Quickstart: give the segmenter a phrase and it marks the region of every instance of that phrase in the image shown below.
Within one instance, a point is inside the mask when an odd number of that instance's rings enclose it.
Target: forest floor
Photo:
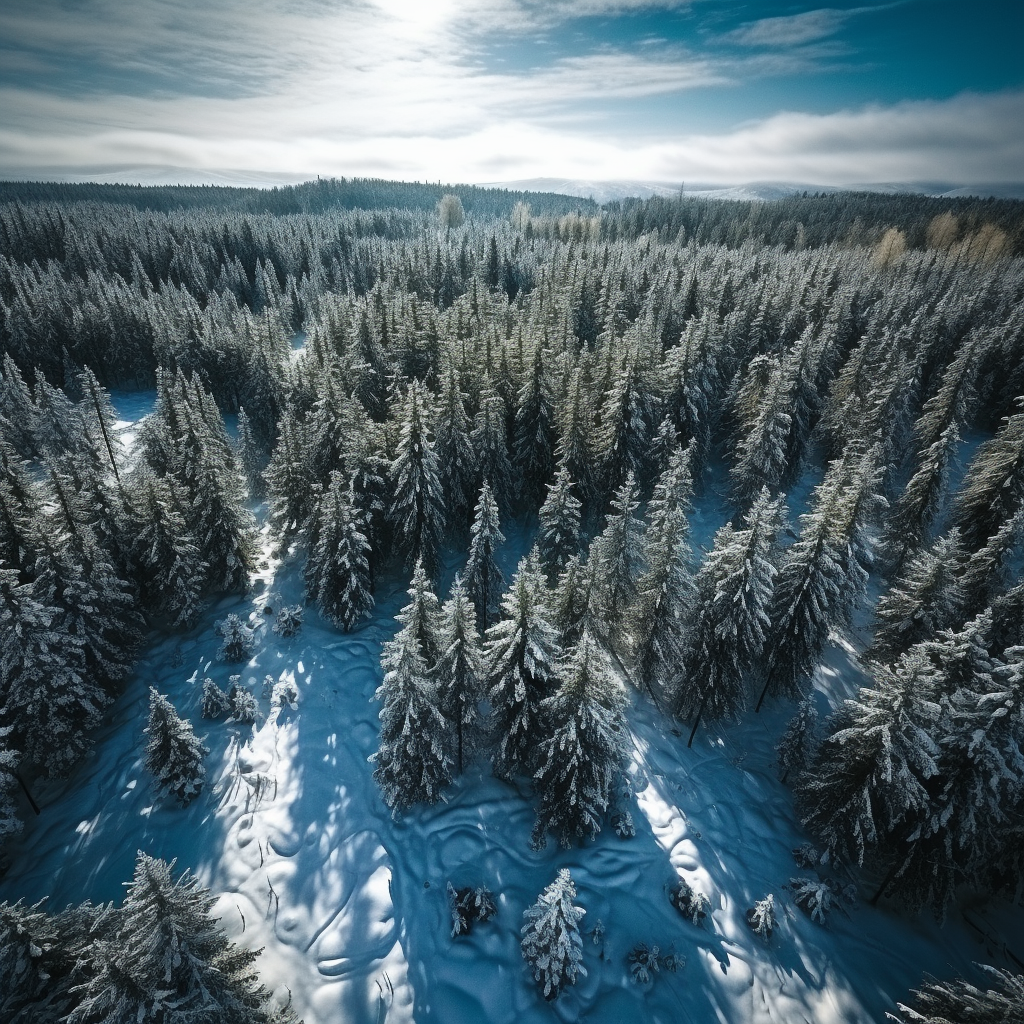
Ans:
[[[377,748],[379,656],[405,598],[405,580],[389,575],[379,587],[375,615],[350,635],[328,628],[311,607],[300,634],[286,641],[273,634],[266,609],[302,602],[301,564],[267,558],[248,597],[222,600],[187,635],[154,638],[86,760],[67,782],[41,790],[42,814],[28,823],[0,889],[0,900],[49,898],[53,910],[84,899],[120,901],[138,849],[192,869],[217,897],[216,911],[233,941],[264,950],[259,966],[268,985],[310,1024],[539,1022],[586,1020],[596,1022],[878,1022],[929,973],[942,977],[970,971],[973,960],[1009,967],[1004,946],[1024,955],[1024,917],[999,901],[951,913],[945,924],[867,904],[872,880],[857,878],[862,899],[818,925],[795,905],[786,883],[814,871],[797,867],[791,851],[809,840],[795,816],[791,791],[777,780],[773,749],[794,707],[780,702],[733,725],[702,727],[689,750],[686,730],[635,693],[629,711],[634,753],[629,775],[636,837],[620,840],[609,827],[583,848],[530,850],[534,810],[530,792],[498,782],[479,764],[455,782],[446,802],[393,819],[374,784],[368,758]],[[523,912],[563,866],[571,870],[584,916],[586,975],[554,1003],[544,1003],[518,950]],[[206,738],[208,779],[205,793],[185,810],[157,797],[141,762],[150,686],[157,686]],[[249,728],[200,719],[201,682],[209,675],[224,689],[235,672],[261,697],[265,720]],[[863,682],[853,642],[836,640],[814,681],[820,716]],[[498,914],[467,937],[450,938],[447,881],[456,885],[487,885],[497,896]],[[218,663],[216,625],[229,611],[260,624],[258,651],[246,665]],[[626,954],[640,940],[685,957],[685,966],[641,986],[630,981]],[[671,906],[667,892],[679,877],[710,897],[712,912],[702,928],[691,925]],[[694,513],[694,545],[708,546],[729,511],[712,482]],[[775,895],[780,924],[767,944],[746,926],[746,909],[769,892]],[[127,435],[153,395],[114,397]],[[297,707],[271,707],[266,677],[297,684]],[[529,540],[522,530],[509,529],[503,564],[509,579]],[[453,554],[441,584],[442,598],[460,560]],[[810,479],[791,498],[806,501]],[[591,935],[600,920],[604,938]]]

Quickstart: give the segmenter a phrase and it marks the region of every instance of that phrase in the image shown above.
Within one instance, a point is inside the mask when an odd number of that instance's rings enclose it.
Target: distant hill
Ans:
[[[734,185],[694,182],[681,185],[686,197],[747,201],[765,201],[782,199],[807,193],[831,194],[844,191],[871,192],[883,194],[913,194],[933,197],[954,198],[970,196],[1012,199],[1024,199],[1024,183],[965,185],[935,182],[850,184],[843,187],[791,182],[756,182]],[[647,180],[619,180],[607,181],[560,178],[533,178],[512,181],[491,183],[489,186],[527,192],[551,192],[591,199],[600,204],[632,198],[676,197],[680,192],[681,184]]]

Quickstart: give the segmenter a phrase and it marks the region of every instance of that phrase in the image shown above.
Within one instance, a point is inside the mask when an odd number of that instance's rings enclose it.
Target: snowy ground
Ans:
[[[730,727],[701,730],[693,746],[639,696],[630,713],[634,739],[633,805],[637,837],[621,841],[609,830],[583,849],[531,851],[531,797],[472,769],[451,789],[448,802],[393,821],[373,782],[367,757],[376,749],[380,645],[394,632],[393,616],[405,601],[405,580],[384,581],[374,618],[348,636],[325,627],[311,608],[301,634],[285,641],[272,634],[264,609],[302,600],[300,566],[268,560],[248,598],[224,600],[188,635],[155,640],[87,760],[69,782],[42,791],[43,814],[29,823],[0,887],[0,899],[51,897],[52,909],[83,899],[120,901],[138,849],[191,867],[218,896],[218,911],[232,939],[265,951],[260,963],[267,982],[311,1024],[542,1022],[585,1019],[596,1022],[876,1022],[928,972],[941,976],[969,970],[973,959],[1008,966],[997,940],[1023,953],[1021,913],[1002,904],[971,909],[972,927],[955,911],[944,927],[859,903],[821,927],[795,907],[784,885],[800,874],[790,851],[807,840],[795,820],[790,792],[776,780],[773,747],[793,708],[779,705]],[[604,941],[585,940],[585,978],[554,1004],[545,1004],[528,976],[517,945],[523,911],[563,866],[572,870],[588,930],[603,922]],[[150,684],[159,687],[208,739],[208,788],[184,811],[155,797],[140,760]],[[259,695],[266,720],[253,729],[199,719],[202,679],[211,675],[223,688],[234,671]],[[498,895],[498,916],[466,938],[450,939],[445,883],[486,885]],[[217,662],[215,624],[231,610],[262,624],[257,655],[242,667]],[[625,957],[639,940],[685,956],[687,966],[641,987],[629,981]],[[860,678],[849,647],[838,644],[815,682],[822,712]],[[703,929],[684,921],[667,899],[677,876],[710,895],[713,911]],[[745,924],[745,910],[769,891],[775,894],[782,921],[769,946],[757,939]],[[724,511],[713,483],[694,517],[694,542],[708,545]],[[298,685],[298,707],[272,707],[262,683],[266,675]],[[129,420],[150,408],[153,395],[133,403],[115,395],[119,415]],[[526,540],[512,530],[504,556],[509,576]]]

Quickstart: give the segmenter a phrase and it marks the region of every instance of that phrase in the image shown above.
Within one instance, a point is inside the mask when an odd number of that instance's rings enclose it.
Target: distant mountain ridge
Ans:
[[[960,185],[946,182],[876,183],[835,186],[790,182],[757,182],[735,185],[694,182],[681,184],[647,180],[619,180],[607,181],[560,178],[533,178],[512,181],[490,182],[487,186],[520,191],[552,192],[583,198],[592,198],[601,204],[628,198],[670,197],[679,195],[681,187],[685,196],[748,201],[766,201],[780,199],[804,193],[833,193],[847,191],[875,192],[885,194],[913,194],[941,198],[954,198],[972,196],[1024,200],[1024,183],[1005,183],[981,185]]]

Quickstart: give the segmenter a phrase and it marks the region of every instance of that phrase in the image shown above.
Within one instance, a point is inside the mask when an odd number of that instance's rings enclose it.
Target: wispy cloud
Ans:
[[[720,37],[720,41],[746,47],[783,48],[796,47],[830,38],[840,32],[850,19],[856,16],[881,11],[898,5],[890,3],[879,5],[846,9],[820,8],[791,15],[768,17],[745,23]]]

